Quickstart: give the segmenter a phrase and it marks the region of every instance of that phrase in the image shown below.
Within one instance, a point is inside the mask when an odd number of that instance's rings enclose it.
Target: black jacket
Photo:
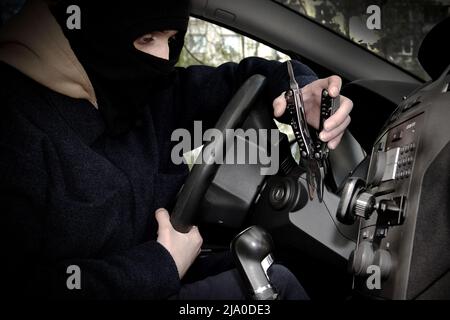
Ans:
[[[175,196],[188,173],[186,165],[176,166],[171,163],[171,134],[175,128],[191,128],[193,120],[203,120],[204,129],[212,127],[234,92],[250,75],[258,73],[268,76],[267,99],[272,99],[288,88],[286,65],[257,58],[247,58],[239,64],[228,63],[216,68],[201,66],[177,69],[173,85],[149,103],[141,124],[121,138],[110,138],[104,132],[104,123],[98,111],[87,101],[70,98],[54,92],[37,83],[6,64],[0,64],[0,210],[4,234],[7,242],[2,245],[3,262],[8,269],[3,278],[3,289],[12,294],[46,297],[78,297],[162,299],[176,293],[180,286],[176,265],[167,250],[155,241],[157,228],[154,212],[159,207],[170,208]],[[67,267],[77,265],[81,270],[81,290],[68,290],[66,284],[68,278]],[[317,78],[312,71],[300,63],[295,64],[298,82],[303,86]]]

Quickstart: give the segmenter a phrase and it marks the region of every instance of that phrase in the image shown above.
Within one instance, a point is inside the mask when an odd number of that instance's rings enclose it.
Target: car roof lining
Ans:
[[[192,6],[191,11],[193,15],[222,25],[226,25],[235,30],[240,30],[258,39],[263,39],[287,53],[292,52],[315,62],[351,81],[358,79],[371,79],[420,83],[418,79],[407,72],[371,53],[339,35],[325,28],[314,21],[295,12],[271,0],[229,0],[225,1],[217,0],[191,0]],[[296,41],[299,36],[307,41]]]

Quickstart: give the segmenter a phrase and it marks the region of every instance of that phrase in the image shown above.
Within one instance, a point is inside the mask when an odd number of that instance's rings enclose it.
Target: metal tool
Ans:
[[[308,192],[310,200],[314,200],[314,194],[317,193],[319,201],[322,202],[323,196],[323,180],[328,168],[327,164],[329,151],[327,144],[319,139],[319,134],[323,129],[325,121],[332,115],[333,115],[339,106],[339,98],[332,98],[325,88],[322,93],[319,132],[315,132],[313,137],[311,134],[307,122],[302,93],[295,78],[291,61],[287,61],[288,70],[290,81],[290,89],[285,93],[285,97],[287,104],[287,109],[291,117],[291,125],[293,129],[296,140],[299,146],[301,158],[301,164],[306,168],[306,177],[308,188]]]

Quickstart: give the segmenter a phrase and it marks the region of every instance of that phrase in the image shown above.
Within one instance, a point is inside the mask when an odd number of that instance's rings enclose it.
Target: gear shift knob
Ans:
[[[267,270],[273,263],[272,251],[273,249],[273,244],[271,236],[264,230],[257,226],[253,226],[245,230],[235,237],[231,244],[232,253],[239,271],[250,289],[253,300],[276,300],[278,295],[273,287],[267,274]]]

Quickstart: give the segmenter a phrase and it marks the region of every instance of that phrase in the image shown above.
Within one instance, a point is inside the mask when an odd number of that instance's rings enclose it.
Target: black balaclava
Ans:
[[[85,69],[94,87],[96,93],[99,109],[106,123],[107,133],[113,136],[120,135],[127,132],[138,122],[145,106],[151,102],[152,96],[168,86],[174,67],[178,60],[183,46],[189,18],[189,0],[174,0],[140,1],[136,0],[118,1],[92,0],[61,0],[50,6],[51,11],[62,28],[75,54]],[[150,32],[176,29],[178,33],[170,43],[170,56],[168,61],[142,52],[136,49],[133,44],[136,39]],[[66,25],[70,14],[66,14],[68,6],[76,4],[81,8],[81,29],[69,30]]]

